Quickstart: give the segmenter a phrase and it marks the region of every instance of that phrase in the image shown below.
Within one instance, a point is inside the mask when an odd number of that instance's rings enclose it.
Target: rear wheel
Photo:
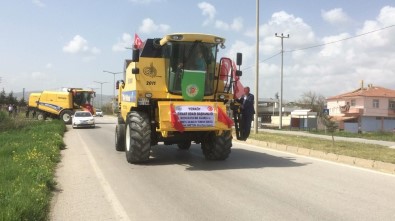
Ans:
[[[227,159],[231,151],[232,143],[232,138],[231,131],[225,131],[219,136],[215,136],[215,133],[211,132],[208,136],[207,139],[204,140],[201,145],[203,153],[206,159],[211,160],[223,160]]]
[[[178,148],[182,150],[186,150],[190,149],[191,145],[191,141],[185,141],[181,143],[179,143],[177,144]]]
[[[150,153],[151,147],[151,128],[149,122],[149,118],[147,114],[143,112],[136,111],[132,111],[128,116],[128,122],[126,125],[126,158],[129,163],[141,163],[149,160]]]
[[[37,119],[41,121],[42,120],[46,120],[46,116],[45,113],[41,112],[38,112],[37,115]]]
[[[62,121],[66,124],[71,124],[72,120],[71,116],[73,115],[73,112],[69,110],[65,110],[63,111],[62,111],[60,116],[61,120],[64,120]]]
[[[117,124],[115,130],[115,149],[118,151],[125,151],[125,124]]]

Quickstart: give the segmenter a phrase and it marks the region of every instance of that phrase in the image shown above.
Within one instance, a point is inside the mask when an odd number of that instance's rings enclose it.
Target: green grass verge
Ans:
[[[354,133],[342,131],[338,131],[334,133],[334,136],[346,137],[361,138],[373,140],[390,141],[395,142],[395,133],[387,132],[374,132],[358,133]],[[325,131],[318,130],[316,131],[313,130],[309,132],[315,134],[330,135],[330,133],[325,133]]]
[[[261,132],[257,134],[251,134],[249,138],[263,141],[286,145],[299,147],[311,149],[325,152],[354,157],[391,163],[395,163],[395,149],[393,149],[379,145],[359,143],[354,142],[340,141],[335,141],[334,147],[331,140],[301,136],[278,134]]]
[[[64,147],[63,136],[65,129],[63,122],[56,120],[49,122],[38,121],[29,122],[19,119],[8,119],[7,122],[1,121],[2,126],[0,132],[0,163],[1,167],[0,172],[0,220],[47,220],[49,212],[51,195],[56,184],[54,180],[54,176],[55,168],[60,159],[60,149]],[[7,126],[3,126],[6,122]]]

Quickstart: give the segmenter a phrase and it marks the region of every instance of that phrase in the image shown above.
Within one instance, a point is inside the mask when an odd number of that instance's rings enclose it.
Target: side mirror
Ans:
[[[242,65],[242,53],[237,53],[237,56],[236,63],[238,66]]]
[[[119,81],[117,81],[115,86],[118,91],[119,88]]]
[[[240,70],[236,70],[236,76],[240,77],[241,75],[242,77],[242,71]]]
[[[133,49],[132,58],[132,62],[138,62],[139,61],[139,57],[140,51],[139,49]]]

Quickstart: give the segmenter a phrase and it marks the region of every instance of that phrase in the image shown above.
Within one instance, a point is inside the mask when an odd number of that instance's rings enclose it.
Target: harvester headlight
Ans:
[[[171,40],[182,40],[183,39],[183,35],[171,35]]]
[[[152,93],[145,93],[145,97],[147,98],[151,98],[152,97]]]
[[[224,98],[225,100],[225,95],[221,94],[220,96],[219,94],[219,99],[223,100]]]

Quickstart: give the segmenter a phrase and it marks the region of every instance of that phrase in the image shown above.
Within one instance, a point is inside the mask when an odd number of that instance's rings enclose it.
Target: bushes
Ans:
[[[16,129],[20,129],[28,125],[29,123],[27,120],[22,117],[18,116],[15,118],[11,118],[9,117],[7,112],[1,111],[0,112],[0,132],[10,130]]]

